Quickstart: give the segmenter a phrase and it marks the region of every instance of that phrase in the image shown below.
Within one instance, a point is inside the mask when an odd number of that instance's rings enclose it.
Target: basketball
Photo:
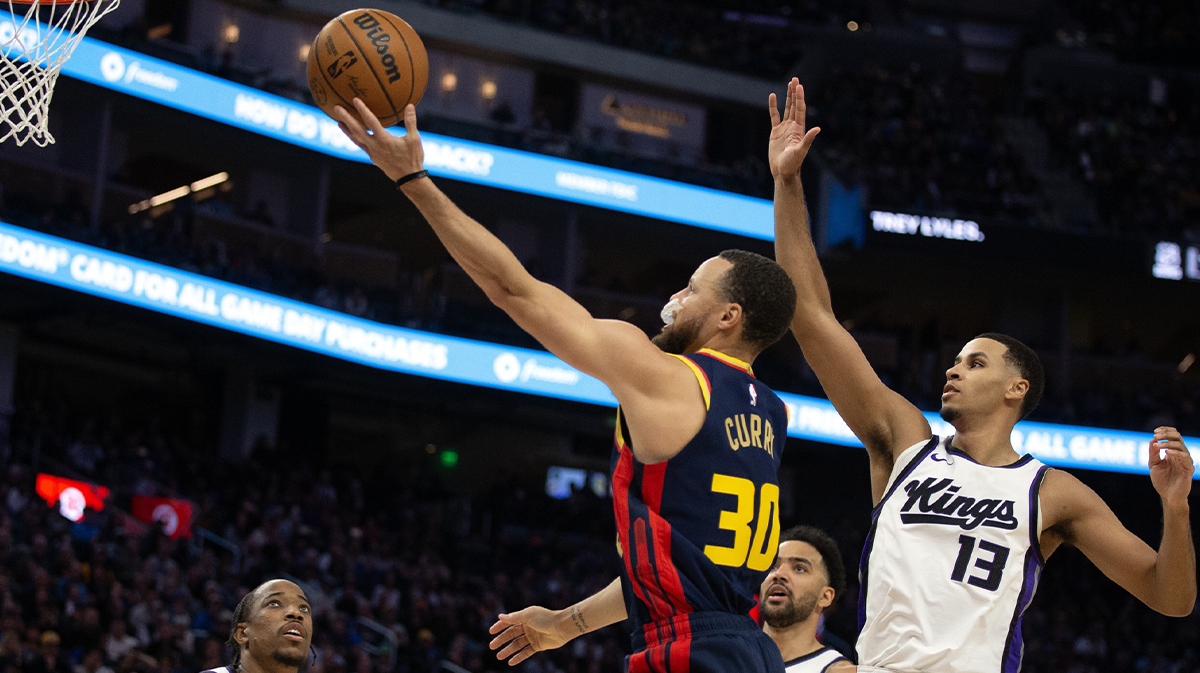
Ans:
[[[422,97],[428,80],[428,57],[422,41],[409,24],[391,13],[375,9],[358,9],[341,14],[324,26],[315,39],[308,56],[307,75],[309,87],[315,102],[324,112],[332,117],[335,106],[340,105],[355,115],[352,99],[358,96],[386,127],[402,123],[405,105],[418,103]]]

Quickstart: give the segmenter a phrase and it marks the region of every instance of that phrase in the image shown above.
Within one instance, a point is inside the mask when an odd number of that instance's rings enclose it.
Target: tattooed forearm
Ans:
[[[583,616],[582,612],[578,606],[572,606],[570,614],[572,621],[580,634],[584,634],[588,632],[589,628],[586,621]]]

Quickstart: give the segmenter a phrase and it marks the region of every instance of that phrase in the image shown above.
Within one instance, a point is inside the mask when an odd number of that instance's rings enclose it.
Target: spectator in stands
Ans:
[[[29,673],[72,673],[71,668],[67,663],[60,652],[61,637],[56,631],[44,631],[40,637],[40,649],[32,656],[32,660],[26,665],[25,670]]]

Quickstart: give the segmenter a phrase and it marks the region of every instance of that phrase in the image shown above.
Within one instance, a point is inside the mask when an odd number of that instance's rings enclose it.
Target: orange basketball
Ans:
[[[318,34],[308,55],[307,76],[310,90],[317,105],[331,117],[335,105],[341,105],[353,114],[352,99],[361,98],[386,127],[402,123],[405,105],[418,103],[422,97],[428,80],[428,57],[422,41],[409,24],[391,13],[375,9],[359,9],[347,12],[331,20]]]

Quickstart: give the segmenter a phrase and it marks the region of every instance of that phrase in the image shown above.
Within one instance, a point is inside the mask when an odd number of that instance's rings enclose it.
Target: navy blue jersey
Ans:
[[[747,363],[705,348],[698,353],[679,357],[695,372],[708,412],[699,433],[670,461],[647,465],[635,458],[619,411],[612,465],[612,483],[618,540],[624,563],[622,585],[636,640],[650,644],[688,638],[688,615],[700,612],[720,612],[745,617],[755,604],[754,596],[777,555],[779,532],[779,492],[777,474],[786,435],[787,413],[785,405],[772,391],[755,378]],[[671,655],[687,659],[687,647]]]

